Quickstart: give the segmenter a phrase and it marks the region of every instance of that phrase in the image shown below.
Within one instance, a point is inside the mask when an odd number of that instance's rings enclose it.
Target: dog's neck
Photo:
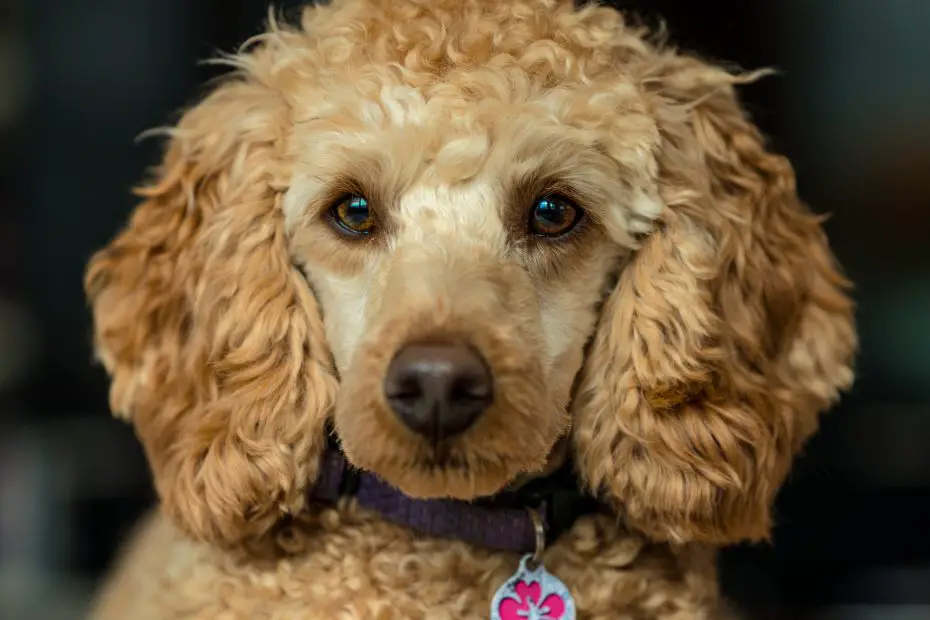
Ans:
[[[371,473],[359,471],[351,466],[337,447],[330,447],[325,456],[320,476],[311,493],[311,498],[316,502],[333,503],[344,497],[352,497],[363,507],[378,513],[386,520],[427,535],[459,540],[478,546],[509,552],[532,553],[537,547],[537,528],[542,525],[548,547],[581,516],[597,512],[600,507],[597,501],[583,492],[576,478],[566,450],[556,449],[545,471],[534,477],[525,477],[495,496],[470,502],[447,499],[419,499],[409,497]]]

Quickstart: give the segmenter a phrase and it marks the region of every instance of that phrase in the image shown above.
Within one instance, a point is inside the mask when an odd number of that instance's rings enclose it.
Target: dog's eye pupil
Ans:
[[[552,195],[539,198],[534,202],[529,219],[529,228],[532,233],[541,236],[551,237],[563,235],[572,229],[581,219],[582,211],[570,200],[562,196]]]
[[[331,210],[331,216],[338,226],[345,232],[356,235],[363,234],[369,234],[374,229],[375,221],[366,198],[360,195],[345,195]]]

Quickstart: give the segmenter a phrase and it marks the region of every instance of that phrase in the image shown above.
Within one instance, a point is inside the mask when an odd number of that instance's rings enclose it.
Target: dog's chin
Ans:
[[[438,465],[424,465],[412,467],[395,479],[387,479],[405,494],[411,497],[424,499],[443,498],[470,500],[494,495],[507,486],[515,476],[502,467],[495,471],[491,471],[486,468],[479,475],[466,468]]]
[[[410,497],[424,499],[449,498],[463,500],[473,500],[494,495],[525,475],[543,471],[548,461],[548,451],[543,451],[534,458],[514,458],[514,455],[477,454],[456,450],[429,449],[406,453],[391,454],[388,450],[374,455],[362,445],[356,451],[350,443],[343,441],[343,449],[349,462],[359,468],[372,473]]]

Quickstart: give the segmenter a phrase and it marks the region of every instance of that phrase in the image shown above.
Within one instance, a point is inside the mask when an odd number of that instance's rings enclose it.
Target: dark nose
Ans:
[[[485,361],[475,350],[463,344],[442,343],[409,344],[399,352],[389,365],[384,384],[385,396],[392,409],[409,429],[437,441],[462,433],[470,427],[490,405],[493,399],[493,380]]]

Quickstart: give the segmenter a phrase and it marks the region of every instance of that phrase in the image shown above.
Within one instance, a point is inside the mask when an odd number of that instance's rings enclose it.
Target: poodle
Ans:
[[[552,0],[335,0],[327,6],[306,6],[295,25],[271,19],[266,32],[223,61],[233,70],[168,130],[165,157],[124,231],[90,260],[86,278],[98,355],[111,377],[111,408],[134,426],[151,467],[160,507],[139,526],[91,611],[96,620],[243,619],[716,618],[726,614],[716,579],[715,553],[722,545],[768,538],[773,498],[821,414],[852,381],[856,337],[849,291],[817,217],[798,199],[790,162],[770,152],[734,92],[762,73],[734,73],[679,52],[607,7]]]

